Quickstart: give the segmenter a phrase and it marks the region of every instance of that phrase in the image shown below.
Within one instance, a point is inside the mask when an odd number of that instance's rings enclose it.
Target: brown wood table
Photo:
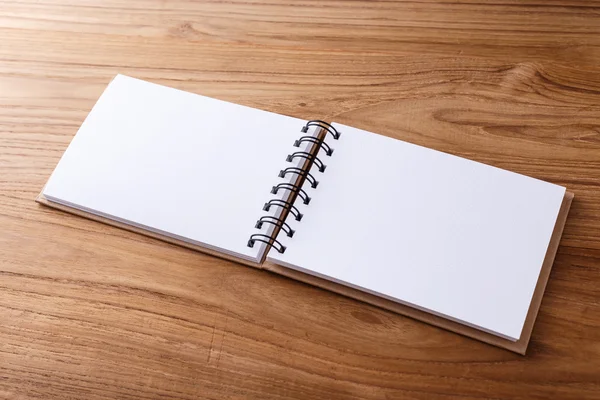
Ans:
[[[369,1],[291,1],[79,0],[0,0],[0,398],[105,399],[287,399],[439,399],[460,398],[571,399],[600,398],[600,2],[591,1]],[[36,205],[34,199],[105,85],[118,72],[214,97],[301,118],[324,117],[564,185],[576,194],[527,355],[519,356],[347,298],[264,272]]]

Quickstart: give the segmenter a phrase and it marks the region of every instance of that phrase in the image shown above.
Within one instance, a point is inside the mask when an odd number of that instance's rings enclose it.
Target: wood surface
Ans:
[[[338,399],[600,399],[600,3],[592,1],[363,1],[244,1],[0,0],[0,399],[90,399]],[[262,271],[40,206],[33,201],[97,97],[117,72],[226,100],[302,118],[332,119],[567,186],[575,196],[526,357],[517,355],[330,292]]]

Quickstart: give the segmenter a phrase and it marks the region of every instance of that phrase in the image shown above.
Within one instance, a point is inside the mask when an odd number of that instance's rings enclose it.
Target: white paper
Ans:
[[[324,173],[294,237],[282,239],[287,247],[285,254],[268,253],[270,261],[332,280],[443,316],[512,340],[517,340],[520,336],[565,191],[563,187],[350,127],[335,124],[342,134],[338,141],[327,139],[336,148]]]
[[[285,161],[287,154],[299,150],[293,146],[305,121],[217,100],[119,75],[109,85],[81,127],[56,168],[42,193],[50,200],[217,250],[226,252],[254,261],[260,259],[260,242],[251,249],[247,245],[249,235],[256,233],[265,233],[271,228],[267,225],[260,231],[254,228],[257,219],[269,213],[262,210],[263,204],[275,196],[270,193],[272,186],[284,181],[277,176],[280,170],[291,165]],[[270,215],[279,211],[274,207]]]

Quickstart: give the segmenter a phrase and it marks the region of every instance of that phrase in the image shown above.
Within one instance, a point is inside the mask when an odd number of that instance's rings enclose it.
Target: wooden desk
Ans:
[[[600,3],[591,1],[553,2],[545,7],[539,1],[461,2],[221,1],[28,0],[0,2],[0,398],[110,399],[197,398],[313,399],[600,398],[600,49]],[[118,72],[234,102],[304,118],[325,117],[564,185],[576,195],[526,358],[349,299],[273,275],[39,206],[34,200],[77,129],[109,80]]]

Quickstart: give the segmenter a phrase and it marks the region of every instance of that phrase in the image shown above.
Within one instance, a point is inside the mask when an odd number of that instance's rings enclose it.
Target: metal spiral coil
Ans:
[[[339,139],[341,133],[329,123],[319,120],[310,120],[302,127],[301,132],[307,133],[310,127],[320,128],[315,136],[302,136],[292,144],[295,148],[306,142],[313,144],[309,151],[298,151],[288,155],[285,161],[292,162],[298,158],[306,160],[301,168],[296,166],[283,169],[277,174],[281,178],[285,178],[289,174],[294,174],[298,177],[292,182],[283,182],[272,187],[271,193],[276,194],[281,190],[286,190],[290,192],[286,199],[273,199],[264,204],[263,211],[270,211],[272,207],[278,207],[282,209],[278,217],[269,215],[261,217],[255,224],[255,229],[262,229],[266,223],[275,227],[270,231],[270,235],[262,234],[252,234],[248,241],[247,246],[252,248],[256,242],[262,242],[273,248],[281,254],[285,253],[286,247],[276,239],[279,232],[283,231],[289,238],[293,237],[295,232],[285,220],[289,214],[293,215],[296,221],[301,221],[303,215],[294,204],[296,198],[300,198],[305,206],[310,204],[311,198],[302,187],[304,181],[309,182],[311,188],[316,189],[319,183],[309,171],[314,164],[322,174],[327,167],[317,155],[321,149],[330,158],[335,150],[324,141],[328,134],[332,135],[335,140]]]

